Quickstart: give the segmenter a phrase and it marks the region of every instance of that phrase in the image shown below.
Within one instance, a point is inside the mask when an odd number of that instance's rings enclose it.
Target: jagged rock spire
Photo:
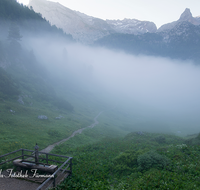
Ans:
[[[183,22],[185,21],[189,22],[194,25],[200,25],[200,19],[195,18],[191,15],[193,14],[191,13],[189,8],[186,8],[184,12],[181,15],[179,19],[180,20],[174,21],[174,22],[162,25],[158,30],[158,32],[160,32],[166,30],[170,30],[178,24]]]
[[[181,15],[179,20],[182,21],[187,21],[193,18],[192,14],[191,13],[189,8],[186,8],[185,10]]]

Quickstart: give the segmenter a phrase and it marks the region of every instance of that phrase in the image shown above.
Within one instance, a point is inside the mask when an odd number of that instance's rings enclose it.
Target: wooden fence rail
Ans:
[[[48,189],[52,184],[54,188],[56,185],[56,174],[61,171],[64,166],[70,161],[70,165],[72,165],[72,161],[71,163],[72,158],[70,156],[56,171],[52,174],[53,178],[51,178],[51,177],[47,179],[44,183],[39,186],[36,190],[41,190],[43,186],[47,184],[49,181],[50,183],[50,179],[52,181],[47,188]],[[63,172],[67,170],[63,170],[62,173],[65,173]],[[70,172],[71,175],[72,171],[72,169]]]

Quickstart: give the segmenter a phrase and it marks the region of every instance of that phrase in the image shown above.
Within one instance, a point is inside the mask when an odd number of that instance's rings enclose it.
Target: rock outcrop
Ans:
[[[158,30],[157,29],[156,25],[152,22],[146,21],[142,21],[134,19],[126,19],[122,20],[106,20],[107,22],[112,28],[115,32],[119,33],[130,34],[134,34],[136,35],[145,33],[150,32],[150,33],[154,33]]]

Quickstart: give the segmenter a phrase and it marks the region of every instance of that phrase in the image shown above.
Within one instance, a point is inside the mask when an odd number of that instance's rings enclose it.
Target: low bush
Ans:
[[[170,164],[170,159],[163,155],[158,154],[156,151],[149,151],[139,156],[138,157],[137,162],[139,167],[138,168],[139,171],[146,171],[152,168],[162,169],[167,167],[166,166]]]
[[[61,136],[61,135],[57,130],[53,129],[49,129],[48,132],[47,132],[50,137],[52,137],[56,138]]]
[[[126,175],[130,174],[137,169],[138,165],[137,159],[139,154],[140,156],[141,152],[141,151],[128,150],[120,154],[116,157],[113,159],[114,167],[114,171],[119,175]]]
[[[159,136],[154,139],[157,143],[163,144],[166,143],[166,138],[163,136]]]

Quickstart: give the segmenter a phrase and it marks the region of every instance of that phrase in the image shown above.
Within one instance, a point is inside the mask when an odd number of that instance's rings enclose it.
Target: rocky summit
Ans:
[[[200,21],[199,17],[193,17],[191,11],[190,13],[190,9],[186,8],[184,12],[181,15],[179,19],[180,20],[174,21],[175,22],[165,24],[161,26],[158,30],[158,32],[162,32],[168,30],[170,30],[175,27],[178,23],[183,22],[189,22],[194,25],[199,25],[200,23]]]

